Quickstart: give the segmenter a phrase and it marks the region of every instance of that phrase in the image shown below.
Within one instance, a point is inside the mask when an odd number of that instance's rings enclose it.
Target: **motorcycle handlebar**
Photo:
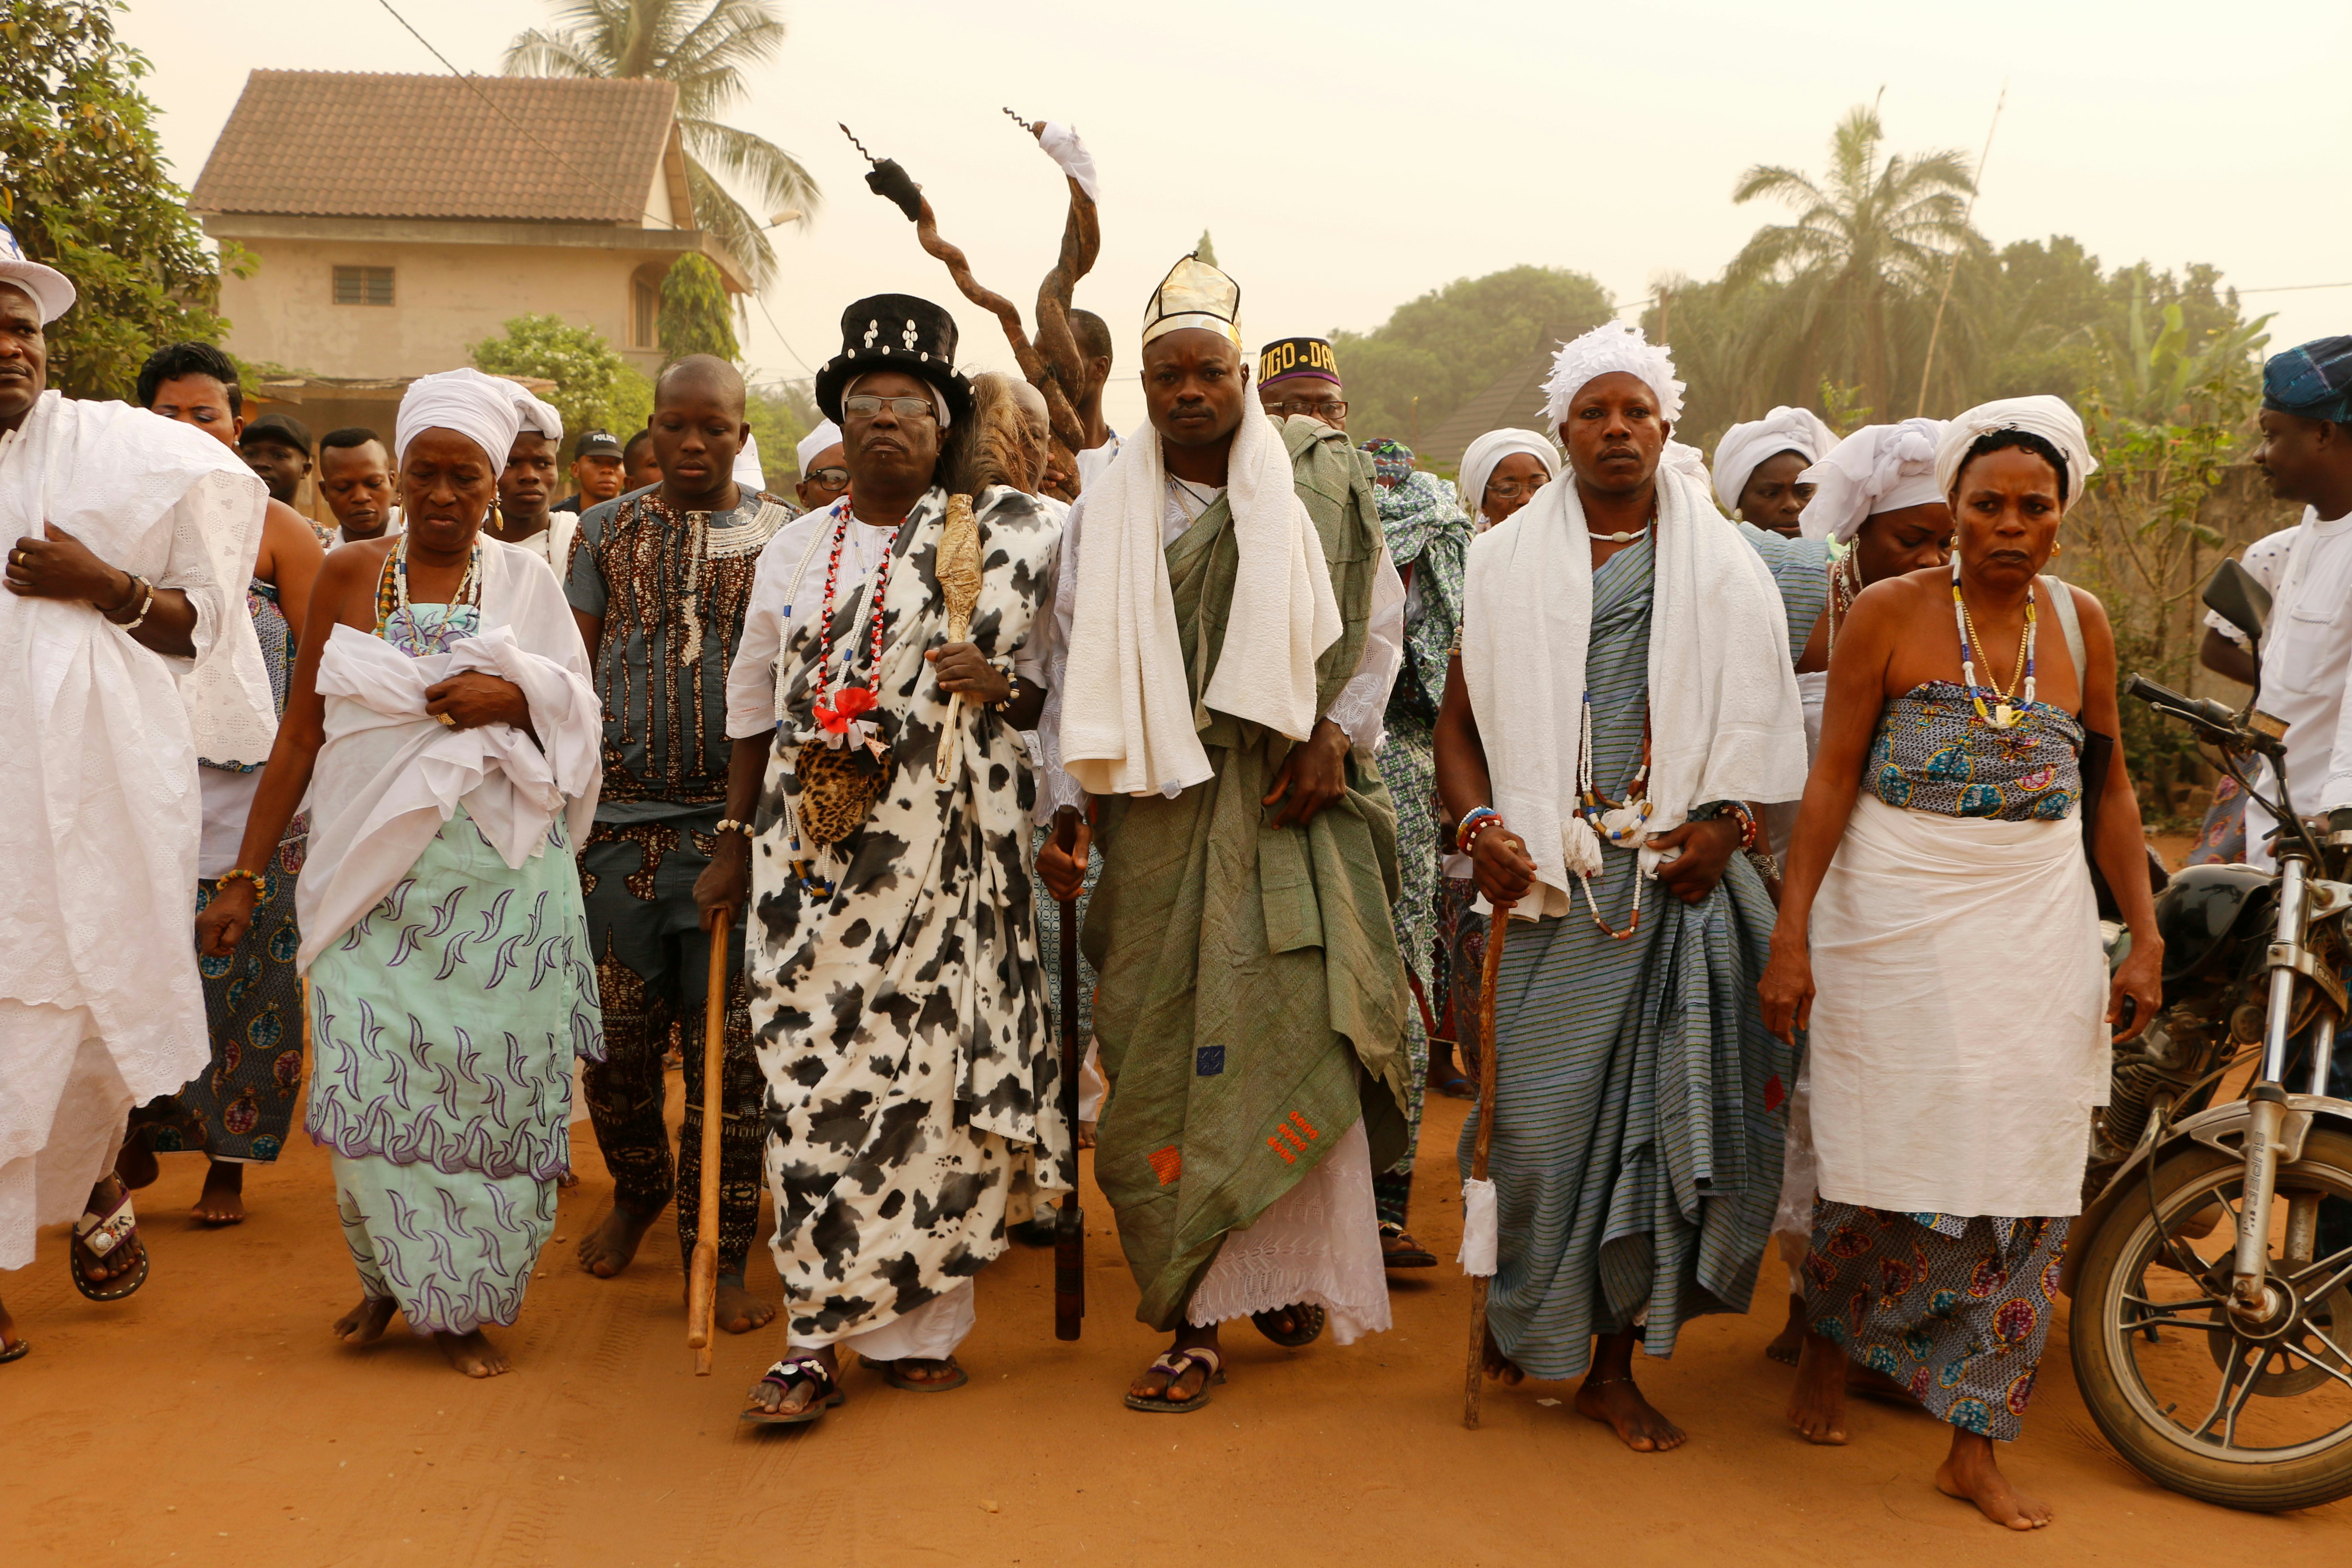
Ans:
[[[2125,693],[2204,732],[2212,742],[2235,751],[2270,752],[2277,747],[2277,741],[2265,733],[2242,724],[2234,711],[2217,700],[2194,699],[2134,673],[2126,685]]]

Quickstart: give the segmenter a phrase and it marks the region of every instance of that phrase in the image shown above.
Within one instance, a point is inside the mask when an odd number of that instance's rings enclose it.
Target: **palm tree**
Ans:
[[[717,177],[721,171],[752,186],[765,211],[793,208],[803,226],[820,203],[815,180],[792,154],[758,136],[722,122],[718,116],[745,92],[744,68],[774,58],[787,32],[770,0],[569,0],[557,11],[558,26],[521,32],[509,47],[502,65],[509,75],[608,79],[656,79],[675,83],[691,198],[698,221],[743,262],[756,288],[764,289],[774,278],[775,259],[761,221],[734,198]]]
[[[1967,203],[1975,183],[1966,154],[1951,150],[1882,156],[1883,125],[1874,105],[1852,109],[1832,135],[1831,169],[1824,184],[1783,166],[1753,165],[1741,175],[1733,192],[1735,204],[1769,196],[1793,209],[1796,222],[1759,228],[1727,270],[1725,283],[1735,290],[1767,282],[1784,284],[1759,303],[1759,343],[1780,372],[1769,379],[1807,395],[1823,380],[1863,388],[1863,397],[1881,419],[1894,418],[1896,360],[1909,356],[1915,369],[1934,302],[1955,249],[1983,253],[1987,247],[1968,222]]]

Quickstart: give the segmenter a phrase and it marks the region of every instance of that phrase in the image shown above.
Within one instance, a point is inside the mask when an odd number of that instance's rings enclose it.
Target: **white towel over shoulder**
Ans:
[[[1695,805],[1726,798],[1770,804],[1800,797],[1808,768],[1801,700],[1789,658],[1785,607],[1767,567],[1738,532],[1717,514],[1702,482],[1661,465],[1654,586],[1647,668],[1651,708],[1653,833],[1681,824]],[[1539,888],[1514,911],[1528,919],[1569,913],[1576,877],[1601,871],[1600,840],[1574,813],[1593,580],[1588,530],[1574,479],[1567,476],[1471,543],[1466,571],[1462,639],[1463,670],[1493,784],[1493,803],[1510,830],[1528,844]]]
[[[1089,487],[1076,571],[1076,595],[1061,710],[1061,764],[1089,794],[1171,793],[1208,780],[1212,772],[1198,735],[1168,577],[1162,531],[1166,479],[1160,437],[1149,433],[1125,445],[1109,468]],[[1343,626],[1318,535],[1297,491],[1286,444],[1273,421],[1254,411],[1244,416],[1231,451],[1228,492],[1239,563],[1223,638],[1203,700],[1206,706],[1304,741],[1317,721],[1316,660],[1341,636]]]

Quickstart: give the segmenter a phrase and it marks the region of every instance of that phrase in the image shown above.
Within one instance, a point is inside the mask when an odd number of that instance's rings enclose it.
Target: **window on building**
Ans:
[[[640,279],[632,282],[632,347],[650,349],[658,347],[659,291],[656,286]]]
[[[386,267],[336,266],[333,269],[334,303],[341,305],[390,306],[394,304],[394,268]]]

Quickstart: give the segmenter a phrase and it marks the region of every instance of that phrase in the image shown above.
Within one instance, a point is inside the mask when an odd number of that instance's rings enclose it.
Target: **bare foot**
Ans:
[[[741,1334],[764,1326],[773,1319],[777,1310],[774,1303],[751,1293],[740,1276],[719,1276],[714,1303],[714,1321],[718,1327],[731,1333]]]
[[[1927,1414],[1907,1388],[1885,1373],[1849,1362],[1845,1382],[1847,1392],[1884,1404],[1905,1409],[1915,1414]]]
[[[24,1343],[16,1333],[13,1320],[7,1312],[4,1305],[0,1305],[0,1357]]]
[[[1638,1452],[1661,1452],[1683,1446],[1687,1436],[1647,1402],[1630,1377],[1598,1379],[1589,1376],[1579,1387],[1574,1402],[1574,1409],[1590,1419],[1612,1426],[1627,1447]]]
[[[1955,1429],[1951,1449],[1934,1478],[1937,1489],[1951,1498],[1973,1502],[1987,1518],[2014,1531],[2031,1531],[2045,1527],[2054,1516],[2050,1506],[2014,1489],[1998,1465],[1993,1441],[1984,1436]]]
[[[1794,1367],[1800,1364],[1801,1346],[1806,1331],[1804,1297],[1792,1293],[1789,1299],[1789,1313],[1784,1326],[1766,1348],[1765,1352],[1769,1359]]]
[[[453,1368],[467,1377],[479,1379],[492,1377],[509,1372],[512,1366],[501,1352],[478,1329],[464,1334],[436,1332],[432,1338]]]
[[[115,1169],[126,1187],[134,1190],[142,1189],[153,1184],[160,1176],[160,1163],[144,1130],[130,1134],[118,1155]]]
[[[1080,1149],[1090,1149],[1095,1147],[1097,1142],[1096,1122],[1081,1121],[1075,1145]]]
[[[1507,1386],[1516,1386],[1525,1380],[1524,1371],[1501,1352],[1490,1330],[1485,1342],[1483,1363],[1485,1376]]]
[[[242,1179],[245,1168],[241,1163],[214,1161],[209,1165],[205,1182],[193,1210],[194,1218],[208,1226],[224,1226],[241,1223],[247,1217],[242,1200]]]
[[[343,1343],[356,1346],[373,1343],[381,1338],[397,1304],[392,1298],[373,1298],[363,1296],[355,1307],[334,1322],[331,1331]]]
[[[605,1217],[582,1239],[577,1254],[581,1268],[600,1278],[612,1278],[623,1271],[633,1259],[646,1231],[658,1215],[659,1208],[644,1213],[616,1200]]]
[[[873,1363],[877,1370],[884,1370],[898,1382],[920,1385],[924,1390],[938,1385],[960,1385],[968,1379],[954,1356],[942,1359],[922,1358],[901,1358],[893,1363]]]
[[[1843,1446],[1848,1441],[1844,1420],[1848,1360],[1834,1343],[1820,1335],[1805,1331],[1801,1338],[1801,1352],[1788,1409],[1788,1420],[1811,1443],[1826,1446]]]
[[[558,1174],[557,1183],[559,1189],[569,1190],[575,1188],[580,1184],[580,1178],[575,1171],[567,1167]]]

